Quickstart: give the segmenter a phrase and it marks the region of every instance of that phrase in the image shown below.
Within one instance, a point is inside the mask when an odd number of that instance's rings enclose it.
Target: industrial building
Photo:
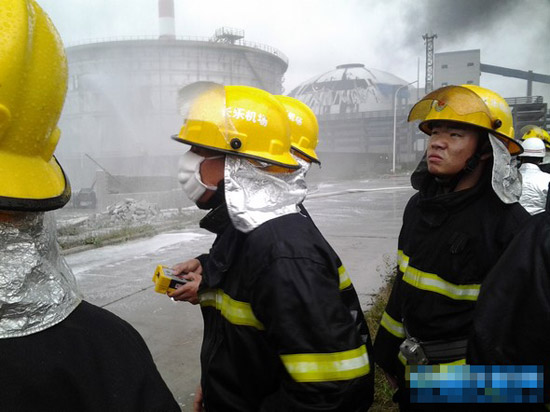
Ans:
[[[286,57],[280,52],[272,48],[240,40],[233,43],[222,41],[228,30],[222,29],[214,39],[185,38],[179,39],[114,39],[67,48],[70,75],[67,99],[60,124],[64,137],[57,152],[77,188],[91,184],[97,165],[89,161],[85,154],[89,155],[113,174],[132,175],[168,175],[175,170],[165,156],[174,155],[178,146],[169,138],[181,128],[182,118],[177,111],[177,90],[190,83],[203,80],[227,84],[241,84],[259,87],[274,93],[281,93],[283,76],[288,64]]]
[[[390,73],[366,67],[362,64],[342,64],[334,69],[318,75],[296,87],[288,94],[309,105],[317,115],[320,130],[318,151],[321,157],[323,174],[349,176],[373,172],[388,172],[391,166],[393,151],[393,132],[396,127],[396,153],[400,167],[417,162],[420,150],[412,138],[414,131],[405,121],[410,105],[416,101],[416,95],[412,96],[409,89],[409,82]]]
[[[550,76],[529,71],[524,71],[481,63],[481,50],[472,50],[435,53],[434,66],[434,89],[448,85],[467,84],[480,85],[480,77],[482,73],[498,75],[505,77],[522,79],[526,81],[526,95],[518,97],[507,97],[506,99],[512,110],[515,130],[518,138],[520,129],[527,125],[532,124],[546,129],[550,128],[550,120],[548,113],[548,106],[541,96],[533,96],[532,91],[532,82],[538,82],[550,84]]]
[[[435,59],[434,82],[434,89],[449,85],[468,84],[480,85],[480,78],[481,74],[480,67],[480,49],[475,50],[470,50],[451,52],[435,53]]]
[[[550,76],[542,74],[482,64],[480,49],[435,53],[433,42],[437,35],[424,35],[427,45],[425,90],[419,95],[419,89],[414,89],[410,86],[418,81],[408,82],[389,73],[367,68],[361,64],[345,64],[308,80],[291,91],[290,95],[303,101],[313,109],[319,120],[320,134],[318,150],[323,164],[323,174],[360,175],[374,171],[379,172],[410,170],[417,164],[426,148],[427,136],[418,130],[415,124],[407,124],[407,116],[411,107],[421,96],[430,91],[448,85],[472,84],[480,85],[481,72],[527,80],[526,96],[506,98],[512,110],[516,134],[528,123],[550,129],[548,106],[541,96],[531,96],[532,82],[550,83]]]
[[[175,36],[173,0],[159,0],[159,36],[102,39],[68,47],[69,80],[67,97],[60,124],[63,135],[56,154],[70,179],[75,193],[74,204],[90,204],[90,197],[99,209],[129,196],[151,201],[163,207],[174,207],[186,202],[176,179],[178,158],[187,149],[169,138],[180,130],[183,119],[178,112],[177,95],[179,89],[196,81],[210,81],[226,85],[237,84],[254,86],[276,94],[282,94],[284,75],[290,62],[282,52],[272,47],[247,41],[242,30],[222,27],[209,38]],[[425,92],[450,84],[479,84],[481,72],[517,77],[527,80],[527,96],[508,99],[513,111],[516,129],[528,123],[549,127],[547,105],[540,96],[530,96],[531,83],[535,81],[550,82],[550,76],[482,64],[480,50],[434,53],[434,40],[437,35],[424,35],[427,45],[425,90],[419,93],[419,80],[407,81],[392,74],[357,63],[344,64],[313,77],[293,89],[289,94],[309,105],[317,115],[320,131],[318,151],[322,162],[322,175],[346,177],[413,169],[426,148],[426,136],[406,121],[410,108]],[[314,178],[319,173],[316,167],[309,174]]]
[[[96,191],[110,193],[178,189],[176,177],[178,157],[187,149],[169,138],[179,132],[183,122],[177,107],[177,91],[184,86],[197,81],[211,81],[227,85],[232,84],[248,85],[264,89],[275,94],[281,94],[284,74],[288,66],[288,60],[282,52],[270,46],[247,41],[242,30],[220,27],[211,38],[175,37],[172,0],[159,0],[160,33],[158,37],[114,38],[68,46],[66,50],[69,68],[68,92],[60,124],[63,135],[56,153],[70,179],[74,192],[93,187]],[[104,207],[107,201],[100,194],[98,207]],[[98,169],[104,172],[95,176]],[[132,176],[133,180],[123,177]]]

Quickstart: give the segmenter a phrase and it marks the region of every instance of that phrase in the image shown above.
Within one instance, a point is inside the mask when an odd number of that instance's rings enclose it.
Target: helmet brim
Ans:
[[[223,153],[247,158],[256,160],[278,166],[290,169],[299,169],[300,166],[290,153],[284,153],[280,155],[271,155],[272,159],[266,159],[265,155],[261,153],[255,154],[251,151],[245,153],[234,150],[220,148],[215,146],[211,146],[185,139],[183,139],[177,135],[172,135],[171,138],[176,141],[182,143],[193,146],[201,147],[207,149]]]
[[[0,174],[3,178],[0,182],[0,209],[15,211],[47,211],[61,208],[69,201],[71,194],[70,182],[54,156],[48,163],[40,157],[29,157],[4,152],[0,154]]]
[[[295,151],[304,156],[312,162],[316,163],[320,165],[321,161],[319,160],[317,155],[313,149],[309,149],[299,148],[295,145],[291,143],[291,149]]]

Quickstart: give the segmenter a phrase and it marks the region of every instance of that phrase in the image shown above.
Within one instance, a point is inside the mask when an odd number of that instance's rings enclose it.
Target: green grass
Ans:
[[[395,277],[395,267],[396,269],[395,258],[393,260],[386,255],[384,258],[384,266],[377,269],[385,283],[375,296],[373,296],[370,308],[365,312],[365,316],[371,336],[374,340],[392,288]],[[399,411],[398,407],[392,400],[393,390],[388,383],[382,370],[376,364],[375,369],[375,386],[374,401],[368,412],[374,412]]]

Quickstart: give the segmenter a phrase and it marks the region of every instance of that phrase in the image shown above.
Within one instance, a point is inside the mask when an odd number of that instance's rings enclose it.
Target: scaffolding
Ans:
[[[426,48],[426,66],[425,89],[425,93],[427,94],[433,91],[434,81],[434,39],[437,38],[437,34],[429,34],[427,33],[421,37],[425,40]]]

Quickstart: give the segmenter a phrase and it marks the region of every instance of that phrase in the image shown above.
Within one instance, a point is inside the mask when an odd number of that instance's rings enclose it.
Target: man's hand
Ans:
[[[397,390],[398,388],[398,383],[397,378],[391,375],[386,372],[384,372],[386,378],[389,384],[392,389]]]
[[[179,275],[184,274],[183,278],[189,281],[185,284],[179,286],[174,292],[168,293],[168,296],[177,301],[187,301],[194,305],[199,303],[198,295],[198,291],[202,278],[202,267],[198,259],[190,259],[190,260],[177,264],[172,268],[175,275]]]
[[[202,267],[200,261],[194,258],[181,263],[179,263],[173,266],[172,269],[175,275],[187,274],[191,272],[201,275],[202,273]]]
[[[196,390],[194,399],[193,404],[193,412],[204,412],[205,410],[203,406],[203,397],[202,388],[199,384]]]

